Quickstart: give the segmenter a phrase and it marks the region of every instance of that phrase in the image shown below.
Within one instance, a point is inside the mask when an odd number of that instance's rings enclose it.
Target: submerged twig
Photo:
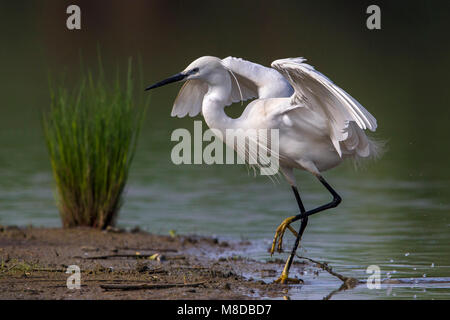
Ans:
[[[322,263],[318,261],[314,260],[310,258],[297,255],[298,258],[305,259],[318,265],[319,267],[333,276],[337,277],[339,279],[350,288],[352,288],[356,286],[359,282],[357,279],[351,277],[347,277],[336,272],[332,270],[332,268],[326,263]]]
[[[318,266],[323,270],[327,272],[331,275],[335,277],[336,277],[344,283],[338,289],[333,291],[328,295],[324,298],[324,300],[328,300],[335,294],[341,291],[342,291],[354,288],[355,286],[359,284],[359,280],[356,279],[351,277],[347,277],[336,272],[326,263],[322,263],[313,259],[310,258],[297,255],[298,258],[307,260],[314,263]]]

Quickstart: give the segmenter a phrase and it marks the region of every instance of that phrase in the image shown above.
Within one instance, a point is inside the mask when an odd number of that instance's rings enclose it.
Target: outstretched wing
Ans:
[[[338,153],[342,155],[339,142],[344,141],[352,135],[353,127],[350,123],[353,122],[361,129],[368,129],[375,132],[377,125],[376,119],[359,103],[347,93],[336,85],[324,75],[316,70],[311,66],[305,63],[306,59],[302,58],[288,58],[274,61],[271,65],[283,75],[291,84],[295,91],[291,98],[291,105],[294,107],[306,107],[322,115],[326,118],[330,132],[330,137]]]
[[[206,83],[200,80],[196,79],[192,79],[185,82],[179,92],[175,100],[171,114],[172,118],[176,116],[180,118],[187,116],[193,117],[200,113],[201,111],[203,99],[207,92],[208,88]]]
[[[224,67],[230,71],[232,80],[232,85],[231,102],[237,102],[246,100],[257,97],[262,99],[265,98],[288,97],[292,95],[294,91],[293,89],[286,79],[277,71],[271,68],[266,67],[259,64],[230,56],[222,60]]]

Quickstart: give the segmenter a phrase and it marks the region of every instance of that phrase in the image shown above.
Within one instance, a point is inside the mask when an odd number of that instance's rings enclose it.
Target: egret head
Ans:
[[[208,56],[204,56],[199,58],[194,61],[187,67],[183,71],[172,76],[166,79],[156,83],[146,88],[145,90],[148,90],[160,87],[170,83],[189,80],[194,79],[198,79],[203,80],[208,83],[214,83],[222,71],[226,71],[225,67],[222,64],[222,60],[216,57]]]

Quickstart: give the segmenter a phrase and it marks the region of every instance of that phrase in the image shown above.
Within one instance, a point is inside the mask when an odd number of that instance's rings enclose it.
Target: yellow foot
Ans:
[[[303,280],[301,279],[294,278],[290,278],[284,273],[282,273],[280,277],[276,280],[275,279],[274,283],[287,284],[303,284]]]
[[[283,221],[278,227],[276,231],[270,251],[270,252],[272,256],[275,251],[275,247],[277,247],[277,252],[282,252],[282,243],[284,234],[287,228],[293,233],[296,238],[298,234],[290,225],[295,217],[296,216],[291,216]]]

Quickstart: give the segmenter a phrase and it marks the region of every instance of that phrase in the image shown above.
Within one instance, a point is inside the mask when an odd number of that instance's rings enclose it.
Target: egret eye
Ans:
[[[199,68],[197,67],[195,68],[193,68],[191,72],[193,73],[197,73],[199,70]]]

